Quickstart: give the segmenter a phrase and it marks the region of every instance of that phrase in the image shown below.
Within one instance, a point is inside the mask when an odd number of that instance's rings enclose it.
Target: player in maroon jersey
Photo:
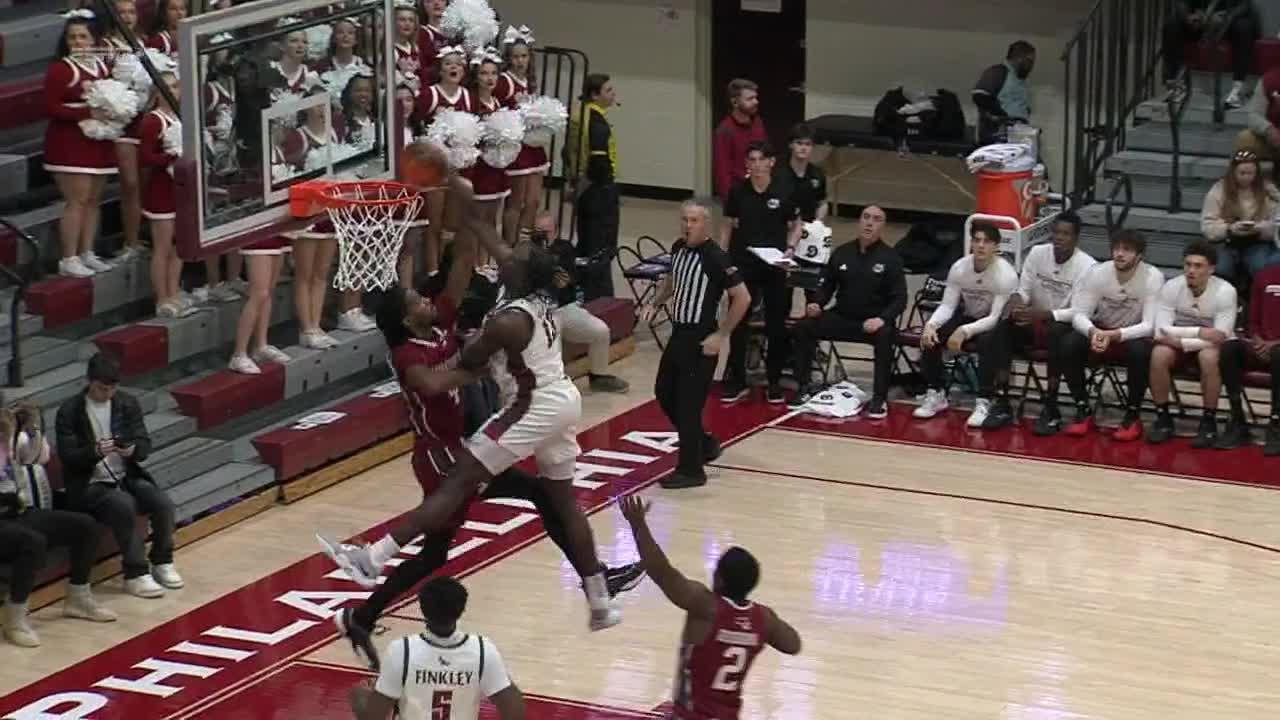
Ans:
[[[742,702],[742,684],[755,658],[766,645],[786,654],[798,654],[801,648],[800,635],[768,607],[746,599],[759,580],[759,565],[755,558],[742,547],[730,547],[719,559],[713,577],[712,589],[687,578],[672,566],[647,525],[648,503],[633,495],[619,498],[619,506],[632,531],[643,568],[671,602],[686,611],[671,717],[677,720],[738,720]]]
[[[476,252],[476,239],[470,232],[459,232],[444,287],[432,300],[413,290],[396,287],[388,291],[380,304],[376,319],[390,349],[389,360],[406,402],[416,439],[412,457],[412,468],[425,496],[435,492],[455,461],[464,439],[464,416],[459,389],[477,380],[474,374],[457,368],[460,350],[455,327],[460,302],[472,278]],[[445,564],[455,534],[462,525],[471,502],[464,502],[441,531],[431,533],[423,540],[421,552],[399,564],[363,605],[344,609],[333,617],[340,634],[349,638],[354,649],[376,669],[379,663],[371,637],[375,623],[387,606]],[[563,551],[569,547],[564,522],[538,478],[513,467],[495,477],[480,493],[481,498],[507,497],[531,500],[541,517],[546,533]],[[611,596],[638,586],[644,574],[639,562],[610,569],[600,563]],[[341,544],[319,537],[331,555],[341,550]]]

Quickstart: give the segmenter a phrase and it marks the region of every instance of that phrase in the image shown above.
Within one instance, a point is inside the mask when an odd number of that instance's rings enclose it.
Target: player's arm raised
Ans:
[[[795,655],[799,653],[802,645],[800,635],[792,626],[780,618],[773,610],[768,609],[769,616],[767,628],[766,642],[772,647],[780,652],[790,655]]]
[[[471,232],[479,243],[490,255],[495,263],[501,266],[511,261],[512,248],[504,242],[492,222],[486,220],[480,212],[479,206],[474,198],[474,189],[468,180],[455,174],[449,181],[447,186],[450,202],[457,202],[461,209],[460,230]]]
[[[453,258],[442,294],[450,300],[455,308],[459,307],[473,277],[477,256],[477,241],[475,235],[467,226],[458,229],[453,243],[454,251]]]
[[[630,524],[642,565],[649,576],[659,587],[673,604],[683,609],[691,616],[702,619],[712,619],[715,614],[715,597],[705,585],[690,580],[671,564],[649,529],[646,518],[649,505],[635,495],[619,498],[618,503],[624,517]]]
[[[462,351],[459,363],[460,369],[473,372],[482,369],[492,356],[503,349],[510,354],[518,354],[529,344],[533,331],[533,318],[523,311],[508,309],[495,315],[485,323],[477,338],[466,346]]]

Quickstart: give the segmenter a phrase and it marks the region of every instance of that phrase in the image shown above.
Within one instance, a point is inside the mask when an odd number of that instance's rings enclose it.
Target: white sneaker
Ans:
[[[225,303],[235,302],[243,298],[242,296],[226,283],[221,283],[208,289],[208,296],[212,302]]]
[[[164,589],[155,581],[151,575],[143,575],[126,579],[124,584],[125,592],[140,598],[158,598],[164,596]]]
[[[327,349],[323,340],[324,334],[318,331],[307,331],[301,333],[299,342],[304,348],[315,349]]]
[[[361,546],[337,542],[318,533],[316,537],[326,555],[356,583],[367,589],[375,588],[382,570],[373,560],[369,544]]]
[[[234,372],[247,375],[256,375],[261,374],[261,369],[254,361],[244,354],[236,353],[231,358],[228,365],[228,369]]]
[[[127,264],[142,258],[142,254],[139,248],[126,246],[112,258],[111,262],[115,265]]]
[[[190,298],[190,304],[208,304],[211,298],[209,286],[202,286],[195,289],[189,294],[183,293],[182,298],[184,301]]]
[[[949,408],[947,397],[944,391],[936,389],[929,389],[921,401],[919,405],[913,412],[913,417],[920,419],[927,419],[932,418]]]
[[[258,362],[272,362],[280,364],[286,364],[290,362],[292,358],[287,353],[272,345],[265,345],[257,350],[253,355],[253,359]]]
[[[91,270],[98,272],[105,272],[112,269],[112,265],[99,258],[94,252],[90,251],[83,254],[79,257],[82,263]]]
[[[39,637],[29,623],[29,610],[26,602],[20,603],[9,602],[4,607],[5,612],[3,633],[5,638],[12,644],[22,647],[32,648],[39,647],[41,643]]]
[[[96,272],[85,265],[81,258],[77,256],[73,256],[68,258],[64,258],[59,261],[58,267],[58,271],[61,276],[81,278],[94,276]]]
[[[967,427],[972,428],[981,428],[989,415],[991,408],[991,400],[982,398],[976,400],[974,409],[971,413],[966,422]]]
[[[67,594],[63,607],[63,613],[65,617],[88,620],[101,623],[117,621],[116,613],[98,604],[88,585],[82,586],[69,585]]]
[[[179,589],[184,587],[184,582],[173,563],[167,563],[154,565],[151,570],[151,577],[162,586],[168,589]]]
[[[617,625],[622,622],[622,613],[620,609],[616,607],[612,599],[607,608],[591,609],[589,616],[589,630],[593,632],[609,628]]]
[[[173,302],[166,302],[157,304],[156,311],[157,318],[176,318],[181,317],[185,309],[179,303]]]
[[[338,329],[358,333],[368,332],[376,328],[376,321],[365,314],[361,308],[354,308],[340,314],[337,325]]]
[[[1244,89],[1242,83],[1235,83],[1224,101],[1224,106],[1228,109],[1237,109],[1244,106]]]

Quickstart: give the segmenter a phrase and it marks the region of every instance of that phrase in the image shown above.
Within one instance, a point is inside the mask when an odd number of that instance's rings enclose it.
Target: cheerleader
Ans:
[[[359,22],[353,18],[344,18],[334,23],[327,54],[314,68],[321,81],[335,98],[343,91],[352,77],[358,73],[372,70],[360,53]]]
[[[304,31],[296,30],[285,35],[280,60],[271,62],[271,66],[280,76],[277,92],[287,92],[297,94],[304,94],[320,82],[319,76],[305,65],[308,47],[307,37]],[[282,24],[291,22],[287,19],[281,21]]]
[[[395,20],[396,38],[393,48],[395,56],[396,76],[395,81],[397,85],[405,83],[419,92],[422,85],[421,75],[422,69],[422,59],[419,53],[419,35],[418,14],[412,0],[395,0]]]
[[[119,174],[119,183],[121,218],[125,246],[113,260],[118,263],[128,262],[142,254],[141,231],[141,178],[137,155],[138,129],[142,112],[125,128],[124,134],[113,143]],[[132,55],[133,51],[121,28],[126,28],[136,37],[139,31],[136,0],[116,0],[114,4],[119,25],[111,19],[111,30],[103,38],[103,46],[113,54],[113,60],[125,55]]]
[[[502,169],[494,168],[479,157],[473,167],[463,171],[463,175],[472,183],[477,210],[487,223],[496,229],[500,207],[503,200],[511,194],[511,184],[507,175]],[[488,49],[472,60],[475,92],[475,114],[482,118],[502,108],[503,104],[495,97],[494,91],[497,86],[501,59],[493,50]],[[477,266],[484,266],[488,259],[482,254],[477,256]]]
[[[421,0],[421,21],[419,25],[418,36],[419,57],[426,60],[427,66],[420,68],[420,74],[428,85],[439,81],[439,67],[436,61],[439,49],[450,44],[440,27],[443,15],[448,5],[447,0]]]
[[[441,109],[452,109],[469,113],[475,111],[472,95],[462,84],[466,76],[465,52],[461,46],[445,46],[438,53],[441,71],[441,80],[419,95],[415,108],[416,122],[424,129]],[[433,192],[426,195],[424,204],[427,223],[425,234],[425,264],[429,275],[438,272],[445,218],[446,198],[443,192]],[[402,265],[400,277],[404,277],[406,268]],[[411,260],[407,271],[412,271]]]
[[[511,194],[507,201],[503,216],[503,237],[510,244],[514,244],[520,233],[530,231],[543,198],[543,180],[550,167],[545,148],[525,144],[514,163],[505,170],[511,181]],[[536,85],[531,70],[533,35],[526,26],[509,27],[503,38],[505,58],[507,69],[499,78],[495,94],[499,101],[514,106],[536,92]]]
[[[159,0],[156,4],[150,36],[146,40],[145,46],[172,56],[176,61],[178,55],[177,31],[179,22],[187,17],[188,9],[187,0]]]
[[[175,250],[174,241],[176,212],[172,167],[175,157],[167,152],[164,141],[165,133],[179,121],[173,109],[158,91],[153,91],[154,108],[143,117],[140,128],[139,159],[142,166],[150,169],[142,200],[142,214],[149,222],[153,246],[151,260],[151,278],[157,302],[157,317],[182,317],[194,313],[195,307],[182,298],[180,286],[182,263]],[[177,77],[173,72],[160,73],[160,78],[176,97],[180,92]]]
[[[307,348],[324,349],[335,347],[340,343],[321,328],[321,321],[328,285],[329,273],[336,255],[336,234],[331,223],[326,219],[298,235],[293,247],[294,269],[294,302],[300,328],[300,344]],[[321,104],[300,113],[300,126],[297,132],[301,137],[304,145],[302,168],[305,172],[311,165],[306,160],[326,153],[329,145],[338,143],[336,135],[326,121],[325,109]],[[314,95],[323,89],[318,86],[311,89],[307,95]]]
[[[88,106],[84,100],[86,84],[109,77],[108,66],[99,56],[93,13],[84,9],[70,12],[58,42],[57,57],[46,73],[44,93],[48,122],[44,150],[44,167],[52,176],[66,203],[59,224],[60,253],[59,274],[72,277],[88,277],[111,268],[92,251],[99,225],[101,197],[108,176],[117,174],[116,159],[112,141],[90,139],[80,124],[89,119],[105,120],[106,116]]]
[[[233,119],[236,113],[234,69],[230,61],[230,50],[225,48],[214,51],[211,55],[203,91],[204,126],[208,132],[208,160],[214,176],[229,180],[238,169],[233,133]],[[202,304],[212,302],[223,303],[239,301],[243,296],[236,288],[243,271],[243,262],[239,253],[232,252],[222,256],[213,256],[205,259],[206,284],[192,291],[196,301]],[[226,281],[222,278],[222,264],[224,256],[227,264]],[[215,43],[231,39],[214,36]]]
[[[260,362],[271,362],[283,364],[289,362],[291,356],[268,342],[268,331],[272,314],[273,296],[282,271],[284,256],[290,249],[290,240],[285,237],[276,237],[246,246],[240,252],[247,266],[248,278],[248,297],[239,318],[233,352],[229,365],[229,370],[244,374],[261,374]],[[250,353],[249,349],[251,341],[255,349]]]

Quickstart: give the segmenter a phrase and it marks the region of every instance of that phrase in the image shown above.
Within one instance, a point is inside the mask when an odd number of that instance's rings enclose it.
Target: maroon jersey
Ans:
[[[424,124],[429,124],[441,109],[451,109],[471,113],[475,112],[473,97],[468,89],[464,87],[458,88],[454,96],[450,98],[439,85],[432,85],[419,95],[415,107],[416,120]]]
[[[424,365],[433,370],[443,371],[456,368],[459,357],[459,346],[455,336],[456,308],[448,298],[440,297],[435,301],[437,316],[431,339],[412,338],[391,351],[389,361],[407,405],[410,419],[418,443],[426,443],[436,446],[455,447],[461,444],[463,437],[463,414],[458,390],[425,397],[407,386],[406,377],[409,368],[416,365]]]
[[[767,634],[767,607],[751,601],[741,607],[725,597],[717,597],[715,617],[706,638],[697,643],[684,643],[681,650],[675,687],[673,717],[679,720],[737,720],[742,705],[741,694],[742,684],[755,658],[764,647]]]

